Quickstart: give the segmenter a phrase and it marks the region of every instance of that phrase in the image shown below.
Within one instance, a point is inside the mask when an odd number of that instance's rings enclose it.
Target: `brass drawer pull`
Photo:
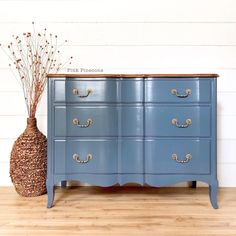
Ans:
[[[91,160],[92,160],[93,157],[92,154],[88,154],[85,160],[80,160],[80,158],[78,154],[73,154],[72,158],[74,158],[72,159],[79,163],[83,164],[87,163]]]
[[[80,93],[78,89],[73,89],[72,91],[73,95],[77,96],[81,98],[85,98],[89,96],[92,92],[92,90],[90,89],[87,90],[87,94],[83,95],[80,95]]]
[[[191,93],[192,92],[191,89],[187,89],[185,90],[185,94],[182,95],[178,93],[177,89],[172,89],[171,92],[172,94],[179,98],[184,98],[188,97]]]
[[[86,122],[86,124],[80,124],[80,120],[76,118],[73,119],[73,124],[79,126],[81,128],[86,128],[90,126],[91,124],[92,126],[93,120],[90,118],[88,118]]]
[[[179,124],[177,118],[173,118],[172,120],[172,124],[176,126],[178,128],[185,128],[189,127],[192,123],[192,120],[190,119],[186,119],[185,123],[183,124]]]
[[[181,163],[182,164],[187,163],[192,159],[192,155],[190,154],[186,154],[185,159],[184,160],[180,160],[178,159],[178,155],[174,153],[173,155],[172,153],[172,159],[176,161],[177,163]]]

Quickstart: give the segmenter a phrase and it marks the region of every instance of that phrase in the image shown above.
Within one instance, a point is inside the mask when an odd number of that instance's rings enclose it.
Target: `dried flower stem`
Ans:
[[[60,47],[64,45],[67,41],[62,44],[58,46],[57,41],[57,35],[47,34],[47,29],[44,29],[43,33],[36,33],[33,21],[33,33],[29,32],[23,34],[22,40],[19,36],[12,36],[14,40],[8,45],[9,53],[8,53],[2,48],[5,53],[9,57],[18,73],[23,91],[28,114],[30,118],[34,118],[37,110],[37,107],[39,103],[47,82],[47,75],[50,73],[58,73],[59,70],[64,67],[68,64],[71,64],[72,57],[69,58],[69,60],[62,64],[60,61]],[[9,64],[10,67],[15,77],[16,77],[11,64]]]

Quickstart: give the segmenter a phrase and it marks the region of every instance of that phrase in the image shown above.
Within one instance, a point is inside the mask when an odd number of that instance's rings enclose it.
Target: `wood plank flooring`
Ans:
[[[47,195],[33,198],[25,198],[18,196],[12,187],[0,187],[0,236],[40,236],[38,235],[50,236],[98,235],[107,236],[117,235],[126,236],[138,235],[153,236],[236,236],[236,188],[221,188],[218,195],[219,210],[216,210],[211,207],[208,195],[208,188],[199,188],[195,189],[187,188],[164,188],[130,187],[111,187],[107,188],[89,187],[72,187],[65,189],[57,188],[54,203],[54,207],[50,209],[46,208]]]

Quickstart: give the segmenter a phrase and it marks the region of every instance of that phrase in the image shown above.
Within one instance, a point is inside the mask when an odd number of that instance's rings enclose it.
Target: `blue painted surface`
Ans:
[[[143,140],[123,139],[125,140],[109,139],[91,139],[68,140],[55,140],[54,143],[55,148],[54,157],[54,174],[79,174],[83,173],[106,174],[116,174],[118,173],[123,174],[127,173],[128,174],[143,174]],[[84,160],[88,154],[92,154],[93,159],[87,163],[80,164],[73,159],[73,154],[78,154],[82,161]]]
[[[143,174],[144,164],[143,158],[144,146],[143,140],[139,138],[139,139],[133,139],[122,138],[122,139],[118,141],[119,147],[118,146],[119,160],[118,173],[122,175],[125,174]]]
[[[54,97],[54,102],[69,102],[73,103],[96,102],[106,102],[104,103],[119,102],[129,103],[136,102],[143,102],[143,83],[144,83],[143,79],[137,78],[121,80],[123,79],[116,79],[112,78],[112,79],[107,78],[103,79],[99,78],[94,80],[88,79],[79,79],[59,80],[55,80]],[[91,94],[88,97],[82,98],[73,94],[73,89],[78,89],[80,95],[86,95],[88,90],[91,90]]]
[[[48,201],[48,207],[52,206],[54,195],[54,187],[59,181],[64,186],[68,180],[79,180],[94,185],[106,187],[118,184],[137,183],[141,185],[162,186],[171,185],[185,181],[201,181],[209,184],[209,194],[213,208],[217,208],[217,192],[218,186],[216,166],[217,161],[216,146],[216,78],[84,78],[49,78],[48,87],[48,175],[47,179]],[[93,123],[84,129],[72,123],[75,118],[79,119],[81,124],[85,124],[88,118],[92,119]],[[185,123],[186,119],[191,119],[192,123],[188,127],[178,128],[171,121],[175,117],[180,125]],[[78,155],[81,160],[86,160],[88,154],[92,154],[92,159],[85,163],[80,163],[73,159],[74,154]],[[187,154],[191,154],[191,159],[185,163],[177,163],[172,157],[173,153],[177,155],[179,161],[185,160]],[[73,89],[78,89],[80,97],[73,93]],[[179,97],[170,91],[175,88]],[[186,89],[191,89],[191,93],[186,96]],[[84,97],[89,89],[93,91]]]
[[[105,106],[100,107],[96,106],[88,107],[82,107],[60,106],[55,108],[55,136],[117,136],[118,132],[118,113],[116,107],[103,107]],[[78,118],[81,124],[86,124],[87,119],[92,119],[92,124],[86,128],[81,128],[80,126],[73,124],[73,119]]]
[[[55,136],[118,136],[119,128],[123,136],[143,136],[143,107],[139,105],[135,106],[116,106],[112,105],[108,106],[101,105],[93,106],[62,106],[55,106]],[[73,119],[78,118],[82,124],[86,124],[87,119],[92,118],[92,124],[86,128],[81,128],[80,126],[73,124]]]
[[[150,139],[145,141],[145,173],[150,174],[210,174],[210,140],[189,140],[177,139],[156,140]],[[190,153],[192,157],[188,162],[184,163],[178,163],[172,159],[172,154],[176,154],[179,160],[186,160],[185,156]]]
[[[197,102],[210,102],[211,96],[211,79],[187,78],[170,78],[172,79],[162,78],[164,79],[158,78],[159,79],[148,78],[145,82],[145,102],[155,102],[159,103],[166,102],[176,103]],[[179,98],[171,93],[171,89],[176,89],[180,95],[184,95],[186,89],[191,89],[191,93],[188,97],[184,98]]]
[[[77,141],[64,141],[60,140],[55,142],[55,154],[54,158],[55,162],[55,174],[71,174],[82,173],[109,174],[117,172],[117,149],[118,145],[116,140],[106,140],[100,141],[96,140],[84,141],[83,140]],[[77,154],[81,160],[86,160],[88,154],[92,154],[92,159],[86,163],[79,163],[73,159],[73,154]]]
[[[210,124],[211,121],[210,118],[211,111],[210,106],[175,106],[171,105],[161,106],[151,106],[147,105],[145,109],[145,118],[146,122],[145,125],[145,135],[148,136],[192,136],[205,137],[209,137],[211,129]],[[187,119],[191,119],[192,123],[188,127],[184,128],[178,128],[176,125],[172,124],[172,119],[176,118],[180,125],[185,124]]]

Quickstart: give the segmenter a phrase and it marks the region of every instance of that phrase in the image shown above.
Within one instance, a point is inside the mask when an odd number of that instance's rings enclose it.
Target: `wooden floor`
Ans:
[[[189,188],[164,188],[118,187],[107,188],[89,187],[81,187],[62,189],[56,189],[56,195],[53,208],[47,210],[46,205],[47,197],[46,195],[34,198],[24,198],[17,195],[13,188],[0,187],[0,236],[16,236],[20,235],[35,236],[41,235],[48,236],[95,235],[110,236],[114,235],[129,236],[133,235],[158,236],[211,236],[215,235],[228,236],[236,236],[236,188],[221,188],[218,197],[219,209],[215,210],[211,207],[208,196],[208,188],[202,188],[193,189]]]

